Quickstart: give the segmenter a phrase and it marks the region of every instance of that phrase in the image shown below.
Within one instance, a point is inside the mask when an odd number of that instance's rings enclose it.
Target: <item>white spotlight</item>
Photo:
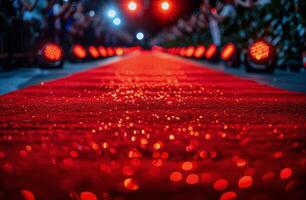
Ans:
[[[144,38],[144,34],[142,32],[138,32],[136,35],[136,38],[139,40],[143,40]]]
[[[121,19],[117,17],[116,19],[115,17],[113,21],[114,25],[119,26],[121,23]]]
[[[95,15],[95,11],[91,10],[89,13],[90,18],[91,17],[94,17]]]
[[[113,18],[117,15],[116,11],[112,9],[107,12],[108,17]]]

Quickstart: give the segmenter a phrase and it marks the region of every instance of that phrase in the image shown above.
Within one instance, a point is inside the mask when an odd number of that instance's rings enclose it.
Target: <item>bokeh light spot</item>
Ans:
[[[215,181],[214,185],[214,189],[218,191],[225,190],[228,186],[228,181],[225,179],[217,179],[219,180]]]
[[[280,178],[284,180],[285,179],[287,179],[291,177],[292,173],[292,172],[291,168],[285,168],[281,170],[280,174]]]
[[[170,175],[170,180],[173,182],[178,182],[182,180],[183,176],[181,172],[175,171],[176,172],[172,172]]]
[[[223,193],[221,197],[220,196],[220,200],[235,200],[237,198],[237,194],[234,192],[231,191]]]
[[[21,195],[23,199],[24,200],[35,200],[35,196],[34,195],[31,191],[27,190],[21,190]]]
[[[96,195],[90,192],[82,192],[80,196],[80,200],[97,200],[97,199]]]
[[[126,178],[128,179],[125,179],[123,183],[124,183],[124,187],[129,190],[133,190],[134,191],[139,189],[139,187],[135,180],[131,178]]]
[[[252,186],[253,182],[253,180],[251,176],[244,176],[240,178],[238,184],[239,187],[242,188],[247,188],[251,186]]]
[[[186,183],[192,185],[197,184],[199,181],[199,176],[196,174],[189,174],[186,179]]]
[[[182,165],[182,169],[186,171],[189,171],[193,169],[193,163],[188,161],[184,162]]]

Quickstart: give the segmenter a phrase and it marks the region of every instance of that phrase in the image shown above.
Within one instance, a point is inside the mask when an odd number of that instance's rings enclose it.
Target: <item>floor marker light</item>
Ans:
[[[72,53],[74,57],[78,59],[82,59],[86,58],[87,54],[87,53],[84,47],[78,44],[77,44],[73,46],[72,49]]]
[[[96,58],[94,59],[99,58],[99,53],[98,49],[94,46],[89,46],[88,49],[89,52],[93,59],[94,58]]]

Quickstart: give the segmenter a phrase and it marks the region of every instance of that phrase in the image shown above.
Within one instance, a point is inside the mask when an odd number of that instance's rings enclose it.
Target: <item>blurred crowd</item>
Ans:
[[[0,0],[0,27],[7,29],[2,32],[10,34],[15,31],[7,30],[16,27],[16,24],[22,24],[29,28],[32,36],[35,35],[42,38],[51,40],[62,44],[76,42],[90,43],[97,42],[102,42],[111,45],[116,45],[112,43],[118,42],[118,36],[124,39],[125,35],[116,31],[111,30],[112,27],[109,23],[109,21],[104,20],[105,17],[103,12],[100,5],[101,1],[97,0]],[[115,32],[118,34],[113,34]]]
[[[280,66],[289,60],[301,59],[301,55],[305,48],[306,44],[305,35],[305,1],[301,0],[210,0],[203,0],[202,4],[199,9],[195,11],[192,15],[183,17],[179,19],[172,25],[164,29],[152,40],[152,44],[159,44],[166,47],[195,45],[202,44],[207,45],[214,43],[220,48],[228,42],[233,42],[241,49],[245,49],[252,40],[260,38],[264,38],[278,48],[277,49],[279,58],[278,61]]]
[[[209,30],[212,42],[220,47],[222,43],[222,36],[220,28],[223,24],[234,26],[237,20],[241,16],[237,14],[245,11],[250,12],[258,7],[263,7],[269,5],[271,2],[271,0],[218,0],[214,1],[204,0],[200,8],[194,13],[190,16],[186,16],[185,18],[180,18],[173,26],[166,29],[159,35],[159,41],[165,42],[166,41],[172,41],[178,38],[184,37],[186,35],[197,33],[201,31],[206,28]]]

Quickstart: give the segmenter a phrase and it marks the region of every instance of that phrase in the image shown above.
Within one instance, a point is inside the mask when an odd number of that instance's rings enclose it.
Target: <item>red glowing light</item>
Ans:
[[[60,60],[61,60],[62,56],[63,56],[63,52],[60,46],[56,44],[50,43],[49,43],[45,45],[42,51],[42,54],[45,59],[51,62],[56,62]]]
[[[238,197],[237,196],[236,192],[230,191],[228,192],[226,192],[221,195],[220,200],[234,200]]]
[[[233,56],[236,50],[236,48],[234,44],[230,43],[226,44],[223,48],[221,52],[221,56],[222,60],[227,61]]]
[[[191,46],[187,48],[186,52],[186,56],[189,57],[193,57],[195,50],[196,49],[192,46]]]
[[[179,53],[180,56],[185,56],[186,54],[186,48],[184,47],[182,48],[181,49]]]
[[[24,200],[35,200],[34,194],[30,191],[28,190],[21,190],[21,196],[22,196]]]
[[[263,40],[261,40],[254,42],[249,48],[249,53],[250,57],[254,62],[261,63],[265,62],[271,58],[272,54],[272,48],[270,44]]]
[[[211,44],[208,48],[206,52],[205,57],[208,59],[212,59],[217,53],[217,46],[215,44]]]
[[[133,167],[125,165],[125,166],[122,167],[122,174],[124,174],[126,176],[132,176],[134,174],[134,170]]]
[[[156,150],[158,150],[162,148],[163,144],[163,143],[159,141],[159,142],[154,143],[153,148]]]
[[[113,56],[114,56],[116,52],[115,52],[113,48],[109,47],[107,49],[108,56],[112,57]]]
[[[187,176],[186,179],[186,183],[190,185],[193,185],[198,183],[200,178],[199,177],[197,174],[191,174]]]
[[[179,49],[178,47],[175,53],[178,55],[180,54],[182,48],[179,47]]]
[[[216,8],[212,8],[211,11],[212,14],[217,14],[218,12]]]
[[[280,174],[280,178],[284,180],[285,179],[287,179],[291,177],[292,175],[292,169],[290,168],[285,168],[281,170]]]
[[[75,57],[79,59],[84,59],[87,55],[85,48],[83,46],[76,44],[78,45],[74,45],[72,49],[72,52]]]
[[[125,188],[128,190],[134,190],[134,191],[139,189],[139,187],[135,180],[131,178],[126,178],[128,179],[125,179],[123,183]]]
[[[157,12],[156,14],[165,19],[169,17],[170,17],[170,15],[176,14],[178,11],[177,6],[179,5],[174,4],[174,1],[170,0],[158,0],[155,6]],[[160,15],[161,14],[163,15]]]
[[[80,196],[81,200],[97,200],[98,199],[96,195],[90,192],[82,192]]]
[[[187,161],[182,164],[182,168],[183,170],[188,171],[192,170],[193,168],[194,167],[192,162]]]
[[[238,184],[239,187],[242,188],[247,188],[252,186],[253,182],[253,178],[250,176],[244,176],[240,178]]]
[[[118,56],[122,56],[124,54],[124,50],[121,48],[117,48],[116,51],[116,55]]]
[[[90,55],[94,58],[98,58],[99,57],[99,53],[98,49],[94,46],[89,46],[88,50],[89,50]]]
[[[94,194],[90,192],[82,192],[80,196],[80,200],[97,200],[97,196]]]
[[[170,174],[170,180],[173,182],[178,182],[182,180],[183,176],[181,172],[177,171],[173,172]]]
[[[161,4],[161,9],[165,11],[169,10],[171,6],[170,7],[170,3],[167,1],[163,1]]]
[[[104,58],[108,56],[108,55],[107,51],[105,47],[100,46],[99,49],[98,49],[101,56],[102,57]]]
[[[179,50],[179,48],[175,48],[173,52],[173,54],[178,54]]]
[[[225,179],[217,179],[219,180],[215,181],[214,185],[214,189],[217,191],[221,191],[226,189],[228,186],[229,185],[227,180]]]
[[[130,1],[128,4],[128,10],[131,11],[136,11],[138,7],[137,3],[134,1]]]
[[[195,51],[194,56],[194,57],[200,59],[198,58],[202,58],[205,54],[206,50],[205,46],[198,46]]]

